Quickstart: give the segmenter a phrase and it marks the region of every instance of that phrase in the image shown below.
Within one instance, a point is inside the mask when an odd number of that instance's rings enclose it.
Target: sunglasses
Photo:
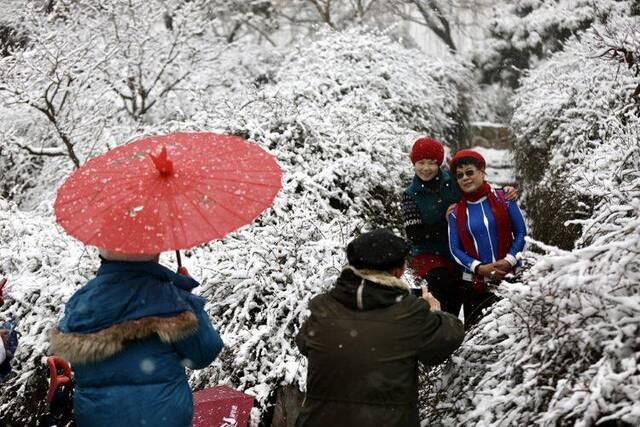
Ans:
[[[459,180],[464,178],[465,176],[470,177],[474,175],[476,170],[470,169],[464,172],[460,172],[456,173],[456,178]]]

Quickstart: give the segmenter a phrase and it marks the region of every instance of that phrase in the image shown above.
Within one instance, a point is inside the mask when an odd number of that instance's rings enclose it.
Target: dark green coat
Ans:
[[[449,206],[460,201],[462,193],[454,179],[448,171],[441,169],[436,177],[431,182],[425,182],[415,175],[410,186],[404,191],[402,204],[404,223],[408,238],[412,245],[411,255],[415,256],[427,253],[450,257],[450,253],[448,245],[448,230],[445,215]]]
[[[308,359],[307,394],[296,425],[307,427],[373,426],[378,427],[397,427],[419,426],[417,405],[418,393],[417,373],[418,361],[428,365],[440,364],[462,343],[464,332],[462,322],[453,316],[440,311],[432,312],[427,302],[410,294],[405,283],[384,272],[360,271],[347,267],[342,273],[333,289],[328,293],[314,297],[310,303],[310,317],[302,326],[296,339],[299,349]]]

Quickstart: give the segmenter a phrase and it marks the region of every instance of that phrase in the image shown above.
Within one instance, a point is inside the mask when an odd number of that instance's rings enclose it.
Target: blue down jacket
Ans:
[[[129,262],[105,261],[99,269],[96,277],[75,293],[66,304],[64,317],[50,335],[52,353],[63,357],[71,363],[75,378],[74,409],[77,426],[190,426],[193,418],[193,401],[184,366],[199,369],[209,366],[224,346],[203,308],[206,300],[190,293],[199,284],[191,278],[177,274],[155,262]]]

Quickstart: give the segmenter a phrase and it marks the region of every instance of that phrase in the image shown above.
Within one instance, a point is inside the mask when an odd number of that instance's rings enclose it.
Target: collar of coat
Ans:
[[[380,285],[393,288],[397,288],[408,291],[411,287],[409,285],[400,279],[385,271],[362,269],[357,269],[354,267],[349,265],[344,268],[350,270],[356,275],[361,278]]]
[[[429,193],[440,192],[443,186],[452,181],[451,175],[444,169],[440,168],[437,175],[429,182],[425,182],[416,175],[413,178],[411,184],[407,187],[405,191],[408,195],[413,196],[422,193]]]
[[[158,336],[160,340],[166,343],[172,343],[180,340],[196,332],[198,326],[198,322],[194,312],[188,311],[169,317],[151,316],[116,324],[97,332],[84,334],[76,333],[63,333],[56,327],[49,331],[52,354],[61,356],[72,364],[82,364],[99,362],[115,355],[124,349],[127,344],[133,341],[137,341],[154,336]]]
[[[383,271],[373,270],[357,269],[352,266],[346,266],[330,293],[333,297],[344,305],[352,309],[361,310],[368,310],[387,307],[396,303],[410,295],[409,290],[409,285],[387,272]]]

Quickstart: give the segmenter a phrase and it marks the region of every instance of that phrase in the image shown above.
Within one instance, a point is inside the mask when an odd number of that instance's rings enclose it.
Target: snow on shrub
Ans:
[[[255,223],[219,241],[185,252],[185,266],[203,283],[196,291],[209,299],[206,308],[227,346],[218,360],[207,369],[190,373],[190,382],[195,389],[224,382],[256,396],[263,420],[274,402],[276,387],[284,384],[305,385],[306,361],[295,348],[293,338],[305,316],[308,299],[330,286],[345,263],[344,247],[360,229],[378,225],[390,225],[397,221],[398,207],[394,200],[412,174],[408,156],[411,140],[420,134],[434,135],[452,144],[470,72],[453,59],[437,60],[400,45],[383,34],[360,30],[322,33],[310,44],[289,48],[277,64],[273,55],[265,55],[265,65],[250,61],[247,75],[268,75],[257,84],[253,78],[242,88],[238,79],[230,78],[223,86],[194,84],[181,100],[194,102],[183,109],[184,119],[138,125],[132,133],[168,132],[174,130],[210,130],[241,135],[257,142],[276,156],[284,172],[283,187],[274,204]],[[16,414],[12,420],[32,420],[17,391],[29,390],[31,380],[39,376],[38,361],[47,352],[46,331],[61,315],[61,307],[68,297],[92,275],[98,265],[94,251],[82,252],[79,245],[62,236],[48,215],[44,218],[20,212],[13,206],[1,217],[9,248],[21,248],[22,253],[38,253],[39,270],[30,271],[15,262],[2,264],[1,273],[9,276],[17,293],[39,293],[38,304],[49,311],[29,313],[19,328],[27,342],[14,361],[15,374],[2,389],[16,390],[16,394],[3,393],[0,403],[3,414]],[[50,211],[53,193],[39,192],[48,196],[39,212]],[[25,223],[34,229],[31,234],[20,234]],[[170,253],[160,260],[170,266],[174,260]],[[228,54],[228,60],[246,60],[246,56]],[[7,302],[5,309],[17,311],[15,303]],[[34,397],[36,390],[24,395]]]
[[[638,425],[640,421],[639,325],[640,307],[640,230],[640,123],[629,114],[623,90],[631,82],[621,69],[616,81],[616,64],[608,64],[609,58],[589,58],[601,52],[603,39],[591,34],[596,51],[579,50],[575,43],[540,70],[531,74],[522,90],[517,116],[522,121],[528,111],[539,118],[541,133],[533,132],[536,117],[529,117],[532,143],[568,145],[564,152],[572,157],[562,159],[559,146],[551,156],[552,161],[571,164],[565,175],[580,193],[594,201],[589,217],[583,220],[578,249],[567,251],[531,239],[535,252],[526,252],[525,263],[529,267],[512,283],[502,283],[498,292],[503,298],[470,334],[460,350],[449,363],[431,375],[423,402],[425,424],[498,426],[503,425],[566,425],[587,426],[608,422],[612,425]],[[636,55],[640,47],[637,28],[621,20],[615,28],[597,30],[601,33],[608,31],[633,44],[629,49]],[[570,64],[587,60],[589,73],[582,76]],[[550,78],[551,69],[560,83]],[[555,128],[565,130],[554,135]]]
[[[585,152],[599,145],[610,133],[611,122],[637,120],[637,104],[631,96],[638,83],[632,70],[613,61],[608,61],[600,55],[610,55],[600,40],[599,33],[593,30],[586,33],[581,42],[575,40],[569,43],[564,51],[558,53],[524,79],[515,99],[515,111],[512,121],[512,126],[517,137],[514,151],[518,181],[525,187],[522,202],[531,221],[532,236],[545,242],[569,249],[580,235],[580,228],[574,223],[564,225],[567,220],[589,218],[595,201],[590,186],[576,185],[576,179],[582,175]],[[617,28],[619,33],[628,33],[631,20],[619,19],[608,28],[613,29]],[[609,31],[601,28],[600,33]]]
[[[369,33],[360,29],[354,29],[328,37],[324,37],[312,44],[303,46],[285,60],[276,79],[279,83],[278,87],[298,96],[308,97],[312,104],[329,102],[364,113],[386,110],[392,115],[388,118],[402,126],[419,132],[436,131],[442,136],[447,136],[448,143],[458,143],[449,135],[457,124],[452,119],[464,109],[465,95],[468,90],[468,72],[450,58],[444,59],[427,56],[414,49],[403,48],[386,36]]]
[[[494,14],[489,20],[486,39],[483,48],[474,52],[474,63],[478,64],[483,83],[505,83],[511,87],[517,87],[522,72],[534,67],[555,52],[561,50],[565,41],[591,27],[596,22],[607,22],[610,16],[628,15],[632,10],[633,1],[623,0],[546,0],[511,0],[496,8]]]
[[[221,49],[219,41],[203,28],[204,15],[194,2],[159,1],[135,2],[116,0],[98,6],[92,1],[79,0],[72,2],[53,2],[47,7],[36,2],[27,2],[14,8],[21,31],[25,33],[28,41],[25,46],[0,59],[0,109],[4,131],[0,134],[0,143],[8,147],[9,157],[0,158],[0,167],[6,170],[10,186],[5,192],[25,208],[36,208],[62,178],[87,160],[137,135],[156,123],[164,123],[179,116],[182,97],[174,93],[184,87],[194,87],[201,68],[212,67]],[[21,182],[30,178],[14,167],[17,151],[24,151],[22,163],[28,162],[46,180],[34,188]],[[164,18],[171,15],[170,29]]]
[[[71,296],[75,289],[88,280],[97,269],[97,257],[90,257],[81,245],[63,234],[54,225],[53,219],[18,210],[15,204],[0,199],[0,275],[9,277],[4,292],[5,302],[1,310],[3,320],[13,313],[18,320],[18,330],[21,334],[20,342],[12,364],[15,373],[4,381],[0,395],[0,425],[41,425],[48,411],[46,397],[48,372],[42,359],[48,352],[48,330],[56,324],[65,301]]]

